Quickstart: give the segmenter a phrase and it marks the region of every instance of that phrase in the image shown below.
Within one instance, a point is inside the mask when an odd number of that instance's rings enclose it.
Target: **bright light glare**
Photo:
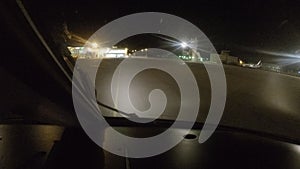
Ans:
[[[292,148],[299,153],[300,153],[300,146],[298,145],[296,145]]]
[[[186,42],[182,42],[181,45],[182,48],[186,48],[187,47],[187,43]]]
[[[277,56],[286,57],[296,58],[300,59],[300,55],[296,54],[283,53],[279,52],[275,52],[263,50],[256,50],[256,51],[261,53],[266,54]]]
[[[98,46],[99,45],[95,42],[91,44],[93,48],[97,48]]]

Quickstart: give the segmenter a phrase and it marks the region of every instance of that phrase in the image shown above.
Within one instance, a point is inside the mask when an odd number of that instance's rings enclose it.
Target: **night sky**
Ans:
[[[87,39],[90,36],[103,25],[113,20],[126,15],[139,12],[161,12],[173,14],[183,18],[198,26],[208,37],[212,42],[217,50],[227,49],[231,50],[232,54],[250,60],[264,59],[270,61],[281,57],[285,54],[294,55],[300,54],[300,1],[275,0],[233,1],[226,0],[222,1],[211,0],[187,1],[174,0],[170,1],[161,1],[156,0],[148,1],[139,0],[111,1],[66,1],[62,2],[58,1],[33,1],[25,0],[25,5],[41,29],[45,28],[50,32],[53,25],[59,25],[58,23],[66,22],[68,26],[69,30]],[[287,59],[295,60],[296,59],[287,57]]]

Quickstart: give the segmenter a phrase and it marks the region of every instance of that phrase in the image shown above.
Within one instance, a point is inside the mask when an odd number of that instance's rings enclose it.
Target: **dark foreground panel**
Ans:
[[[103,150],[90,140],[82,130],[78,128],[64,128],[56,126],[38,125],[0,125],[1,138],[0,143],[0,156],[1,154],[0,168],[11,169],[21,168],[24,169],[32,169],[45,168],[49,169],[66,168],[70,168],[74,169],[85,168],[89,169],[94,168],[118,169],[125,168],[137,169],[144,168],[170,168],[174,169],[191,168],[203,168],[207,169],[224,168],[228,168],[232,169],[237,168],[251,169],[255,168],[264,169],[299,169],[300,165],[300,146],[263,137],[248,133],[232,130],[225,130],[220,128],[205,144],[199,144],[197,140],[200,130],[195,129],[191,131],[191,136],[186,138],[182,142],[172,149],[165,153],[154,157],[141,159],[128,159],[114,155]],[[156,127],[128,127],[115,127],[122,133],[137,137],[144,136],[146,134],[156,133],[164,130],[164,128]],[[197,136],[194,139],[193,135]]]

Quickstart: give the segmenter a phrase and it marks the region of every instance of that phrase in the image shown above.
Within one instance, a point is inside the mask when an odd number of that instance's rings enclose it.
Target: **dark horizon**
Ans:
[[[70,31],[87,39],[97,30],[102,26],[113,20],[123,16],[139,12],[162,12],[172,14],[184,18],[199,27],[208,37],[219,53],[222,49],[230,50],[232,55],[238,56],[251,62],[260,59],[271,62],[279,58],[283,58],[282,54],[287,54],[286,59],[291,59],[292,62],[298,61],[288,55],[298,56],[300,52],[300,44],[298,39],[300,39],[300,2],[283,0],[275,1],[270,0],[264,1],[257,0],[249,2],[241,1],[212,1],[208,0],[196,2],[191,2],[175,0],[162,2],[157,0],[147,1],[128,0],[119,2],[111,1],[93,1],[88,3],[84,1],[69,1],[61,2],[45,1],[41,2],[25,1],[24,3],[30,13],[41,28],[47,28],[49,25],[54,26],[59,23],[66,23]],[[278,52],[278,57],[273,54]]]

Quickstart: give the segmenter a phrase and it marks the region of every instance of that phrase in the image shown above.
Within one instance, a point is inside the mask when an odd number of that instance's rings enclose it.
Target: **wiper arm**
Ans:
[[[116,112],[123,115],[127,116],[131,118],[139,118],[136,114],[132,114],[128,113],[122,111],[107,105],[97,100],[96,101],[98,105],[106,108]]]

